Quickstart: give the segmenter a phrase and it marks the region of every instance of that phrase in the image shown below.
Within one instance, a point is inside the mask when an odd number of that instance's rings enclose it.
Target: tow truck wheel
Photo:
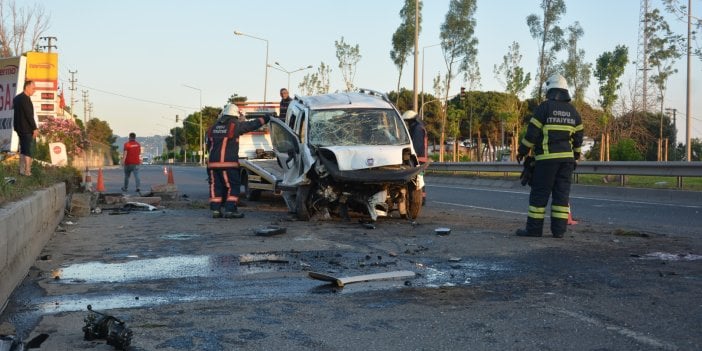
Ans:
[[[417,188],[413,185],[409,185],[408,189],[409,191],[408,197],[409,197],[408,205],[408,209],[407,211],[410,218],[414,219],[418,218],[422,208],[423,197],[423,193],[421,188]]]

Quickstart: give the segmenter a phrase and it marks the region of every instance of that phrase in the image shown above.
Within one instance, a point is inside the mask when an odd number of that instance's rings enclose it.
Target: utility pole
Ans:
[[[52,48],[56,48],[58,47],[52,44],[53,41],[57,41],[57,38],[53,36],[49,36],[47,37],[41,37],[38,39],[45,40],[49,43],[46,44],[48,45],[40,46],[40,48],[46,48],[48,49],[48,53],[51,53],[52,49],[51,51]]]
[[[690,98],[691,90],[691,27],[692,9],[691,7],[692,1],[688,0],[688,5],[687,9],[688,13],[687,34],[687,66],[686,89],[686,158],[687,162],[691,162],[691,96]]]
[[[672,112],[673,116],[673,124],[674,136],[673,141],[676,142],[677,140],[677,136],[676,117],[677,109],[675,108],[666,108],[665,111],[668,112]],[[673,159],[676,160],[676,143],[674,143],[673,148]]]
[[[413,91],[413,109],[415,112],[419,112],[417,108],[418,104],[418,73],[419,51],[419,15],[420,17],[419,8],[419,0],[415,0],[415,22],[414,45],[414,68]]]
[[[88,91],[84,90],[82,90],[82,94],[84,109],[83,120],[87,131],[88,113]]]
[[[70,96],[71,105],[70,103],[71,109],[71,117],[75,118],[76,114],[75,107],[75,92],[77,89],[75,85],[77,81],[76,77],[75,79],[75,74],[77,73],[77,69],[76,71],[72,71],[68,70],[71,75],[71,79],[70,77],[69,81],[71,85],[69,89],[71,92],[71,98]]]

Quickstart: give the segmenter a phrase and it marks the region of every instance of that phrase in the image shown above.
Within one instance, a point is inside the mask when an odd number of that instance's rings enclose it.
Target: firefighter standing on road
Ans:
[[[210,127],[207,133],[207,145],[209,152],[208,166],[210,183],[210,207],[213,218],[241,218],[245,215],[237,210],[238,197],[240,190],[241,182],[238,158],[239,146],[239,136],[243,134],[257,129],[269,122],[270,116],[266,115],[262,118],[242,122],[238,119],[240,115],[238,107],[234,104],[226,104],[214,125]]]
[[[518,150],[517,159],[520,163],[532,148],[536,159],[532,180],[526,229],[517,229],[516,235],[521,236],[540,237],[543,233],[543,225],[547,204],[551,196],[551,231],[554,237],[562,238],[566,232],[569,213],[569,195],[571,183],[571,177],[576,165],[575,161],[579,159],[583,137],[583,127],[580,115],[570,103],[570,98],[567,81],[560,74],[555,74],[546,81],[545,86],[547,99],[538,106],[528,125],[525,137],[522,140]]]
[[[419,163],[423,164],[428,162],[427,151],[427,140],[428,138],[426,128],[423,122],[417,118],[417,113],[411,109],[402,113],[402,118],[406,123]],[[425,204],[426,193],[425,188],[423,185],[423,171],[422,174],[422,204]]]

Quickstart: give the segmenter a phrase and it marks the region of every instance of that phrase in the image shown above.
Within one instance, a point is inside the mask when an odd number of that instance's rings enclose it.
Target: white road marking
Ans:
[[[554,311],[571,317],[592,325],[609,331],[613,331],[623,336],[633,339],[638,342],[644,344],[657,348],[668,350],[677,350],[678,348],[676,345],[668,342],[658,340],[643,334],[627,328],[598,320],[573,311],[557,309],[551,309]]]
[[[610,202],[634,204],[650,205],[655,206],[667,206],[671,207],[694,208],[702,208],[702,206],[692,205],[672,204],[668,203],[656,202],[639,201],[627,200],[618,200],[581,196],[572,196],[571,194],[570,199],[580,199],[597,201]],[[450,186],[438,185],[433,185],[427,184],[426,187],[432,187],[450,189],[455,189],[468,190],[492,192],[504,193],[519,194],[528,196],[530,192],[517,191],[494,189],[477,188],[467,187]]]
[[[523,215],[527,215],[527,213],[525,212],[519,212],[500,209],[485,207],[476,206],[461,204],[452,203],[436,201],[431,201],[439,204],[448,205],[462,207],[477,209],[483,210],[487,210],[501,212],[513,214]]]

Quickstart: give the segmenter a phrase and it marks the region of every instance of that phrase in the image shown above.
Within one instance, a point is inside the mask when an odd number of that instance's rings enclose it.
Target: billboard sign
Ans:
[[[0,151],[18,151],[18,138],[13,129],[14,110],[12,104],[14,98],[20,90],[22,92],[25,73],[25,57],[22,56],[18,57],[4,58],[0,59]]]

